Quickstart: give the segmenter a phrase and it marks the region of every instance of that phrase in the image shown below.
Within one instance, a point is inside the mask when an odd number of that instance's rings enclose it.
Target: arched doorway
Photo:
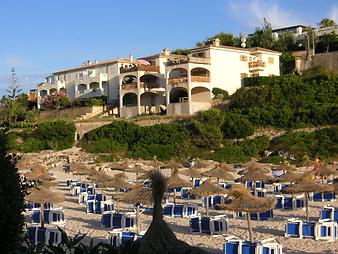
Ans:
[[[211,93],[209,89],[204,87],[196,87],[191,90],[191,101],[196,102],[210,102],[211,100]]]
[[[140,77],[140,79],[141,86],[143,85],[145,89],[158,88],[159,88],[160,84],[159,83],[159,78],[156,76],[150,74],[146,74]]]
[[[134,93],[128,93],[124,94],[124,95],[122,99],[122,104],[123,104],[122,106],[126,107],[137,106],[137,95]]]
[[[78,88],[78,92],[79,94],[84,93],[85,90],[87,90],[87,85],[85,84],[80,84],[76,87]]]
[[[197,67],[199,68],[196,68],[192,69],[190,73],[191,73],[191,81],[194,82],[210,82],[210,73],[208,69]]]
[[[186,69],[182,68],[175,68],[177,69],[173,69],[169,74],[168,80],[169,84],[173,85],[186,82],[188,81],[187,76],[188,78],[188,73]]]
[[[169,97],[170,97],[170,103],[180,103],[187,102],[188,100],[188,94],[187,89],[180,87],[176,87],[172,89],[171,89]]]

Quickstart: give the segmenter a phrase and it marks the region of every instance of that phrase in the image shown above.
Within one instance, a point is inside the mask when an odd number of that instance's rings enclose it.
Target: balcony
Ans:
[[[76,97],[85,98],[97,97],[104,96],[105,94],[103,89],[99,88],[91,88],[93,89],[89,89],[77,91],[77,93]]]
[[[155,83],[143,82],[144,83],[140,83],[140,87],[146,89],[160,88],[160,84],[159,83]]]
[[[251,70],[261,70],[265,68],[266,64],[265,62],[261,61],[257,62],[252,62],[248,63],[250,71]]]
[[[177,65],[190,63],[203,64],[210,64],[210,58],[192,57],[186,57],[186,58],[171,60],[169,60],[166,64],[166,66],[173,66]]]
[[[187,83],[188,82],[188,78],[186,77],[181,77],[179,78],[169,78],[168,81],[169,84],[174,86],[177,85],[184,83]]]
[[[137,89],[137,83],[135,82],[132,83],[124,84],[121,85],[121,89],[124,90],[128,90]]]
[[[210,82],[210,77],[200,76],[191,76],[191,82]]]
[[[140,65],[134,66],[136,65],[125,68],[120,68],[120,73],[125,73],[137,71],[154,72],[155,72],[159,73],[160,71],[159,66],[149,65]]]
[[[108,77],[107,73],[101,73],[97,74],[87,75],[82,75],[76,78],[76,83],[78,84],[82,83],[87,84],[91,84],[89,83],[96,82],[101,83],[103,81],[108,81]]]

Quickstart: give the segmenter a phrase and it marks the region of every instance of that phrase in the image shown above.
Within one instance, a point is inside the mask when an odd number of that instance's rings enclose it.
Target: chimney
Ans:
[[[213,46],[218,47],[220,46],[220,40],[221,39],[217,38],[213,40]]]
[[[169,48],[165,48],[161,51],[163,51],[163,55],[168,56],[170,55],[170,49]]]

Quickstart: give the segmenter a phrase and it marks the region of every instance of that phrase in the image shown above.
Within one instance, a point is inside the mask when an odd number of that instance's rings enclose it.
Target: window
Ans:
[[[244,73],[241,73],[240,75],[241,79],[248,77],[248,74]]]
[[[249,58],[245,55],[240,55],[240,60],[243,61],[247,61],[248,59]]]
[[[269,57],[268,60],[269,65],[270,64],[274,64],[274,58],[273,57]]]
[[[259,77],[259,73],[254,73],[250,76],[253,77]]]

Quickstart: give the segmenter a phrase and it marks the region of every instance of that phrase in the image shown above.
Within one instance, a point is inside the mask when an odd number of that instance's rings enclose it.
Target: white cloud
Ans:
[[[232,0],[228,2],[228,6],[230,10],[230,14],[233,15],[245,25],[251,28],[260,27],[262,23],[264,18],[265,18],[271,23],[273,28],[281,27],[286,26],[297,24],[299,23],[299,14],[296,14],[291,11],[283,9],[277,4],[272,1],[266,0],[240,1]]]
[[[31,63],[26,59],[22,57],[14,56],[7,56],[9,57],[5,57],[0,61],[0,65],[2,66],[11,67],[27,67],[31,66]]]
[[[330,15],[329,17],[337,22],[338,16],[338,6],[336,5],[334,5],[331,10]]]

